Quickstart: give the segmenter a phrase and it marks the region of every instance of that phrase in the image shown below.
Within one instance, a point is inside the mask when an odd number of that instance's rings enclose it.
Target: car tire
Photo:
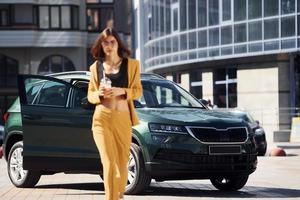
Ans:
[[[34,187],[38,182],[41,176],[40,172],[28,170],[23,170],[23,158],[22,154],[23,150],[23,142],[21,141],[16,143],[15,143],[10,150],[8,158],[7,167],[9,177],[11,181],[16,187],[23,188],[27,188]]]
[[[130,156],[128,166],[128,183],[126,187],[125,194],[129,194],[131,195],[140,193],[143,191],[150,185],[151,181],[151,176],[146,172],[144,160],[141,149],[139,146],[133,143],[132,145],[131,143]]]
[[[214,187],[222,191],[236,191],[244,187],[244,186],[247,182],[249,176],[247,175],[248,176],[233,177],[227,178],[221,177],[223,178],[218,178],[210,179],[211,182]]]

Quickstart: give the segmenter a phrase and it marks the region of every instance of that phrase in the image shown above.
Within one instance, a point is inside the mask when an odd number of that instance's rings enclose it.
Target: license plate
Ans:
[[[215,145],[213,146],[209,146],[209,154],[212,155],[228,155],[237,154],[241,154],[241,146],[239,145]]]

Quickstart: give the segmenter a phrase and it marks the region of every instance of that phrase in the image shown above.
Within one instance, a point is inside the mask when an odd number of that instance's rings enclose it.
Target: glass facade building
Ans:
[[[213,59],[221,59],[256,55],[298,51],[300,46],[300,0],[166,0],[162,1],[158,0],[143,0],[145,12],[143,22],[147,24],[144,28],[147,29],[144,40],[144,56],[145,70],[150,71],[183,63],[205,61]]]
[[[136,54],[143,64],[141,69],[147,72],[154,72],[178,83],[198,98],[209,99],[217,106],[223,108],[241,108],[251,113],[262,124],[269,134],[269,140],[273,139],[273,131],[291,128],[291,118],[300,112],[299,86],[300,82],[300,58],[299,54],[300,44],[300,0],[163,0],[136,0],[134,5],[137,35],[135,39]]]

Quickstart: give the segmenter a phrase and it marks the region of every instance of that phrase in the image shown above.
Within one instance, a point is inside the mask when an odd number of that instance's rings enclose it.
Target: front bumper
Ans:
[[[257,153],[250,154],[230,155],[218,155],[196,154],[186,151],[187,152],[161,149],[155,156],[152,161],[146,163],[146,169],[151,170],[151,175],[154,179],[159,180],[169,180],[192,179],[207,179],[215,177],[230,177],[237,176],[248,175],[255,171],[257,166]]]

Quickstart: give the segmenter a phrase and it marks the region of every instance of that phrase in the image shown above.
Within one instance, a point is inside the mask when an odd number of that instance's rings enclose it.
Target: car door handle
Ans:
[[[24,115],[22,116],[26,119],[33,120],[37,120],[43,118],[39,115]]]

